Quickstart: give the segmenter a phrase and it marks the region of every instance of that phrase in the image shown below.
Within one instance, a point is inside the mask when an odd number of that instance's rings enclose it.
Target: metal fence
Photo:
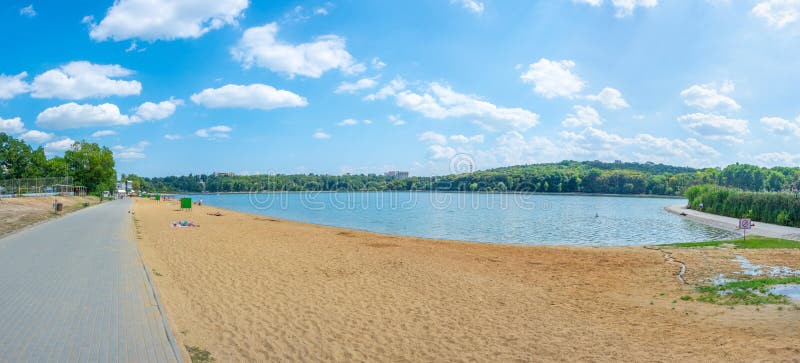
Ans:
[[[72,177],[51,177],[47,178],[36,178],[10,179],[0,180],[0,197],[20,197],[43,196],[53,196],[57,195],[64,196],[85,196],[87,192],[86,188],[82,186],[76,186]]]

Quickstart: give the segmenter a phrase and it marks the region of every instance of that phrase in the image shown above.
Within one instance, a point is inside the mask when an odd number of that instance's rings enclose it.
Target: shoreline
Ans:
[[[732,232],[741,233],[738,227],[738,219],[709,213],[701,212],[687,208],[683,205],[673,205],[665,207],[665,210],[676,215],[701,223],[711,227]],[[790,227],[760,222],[755,222],[752,229],[747,233],[766,237],[800,241],[800,228]]]
[[[444,359],[483,361],[539,360],[620,360],[701,359],[716,361],[782,360],[797,355],[798,338],[793,334],[800,311],[770,307],[738,307],[734,310],[721,306],[684,301],[679,298],[693,289],[674,278],[680,267],[665,260],[663,252],[639,247],[610,247],[526,246],[413,238],[308,224],[206,206],[193,207],[193,212],[180,212],[176,201],[158,202],[137,198],[134,208],[143,260],[153,271],[155,283],[178,341],[210,352],[219,361],[434,361]],[[200,228],[173,228],[169,224],[176,219],[193,219]],[[691,263],[685,276],[693,284],[700,277]],[[749,259],[760,263],[759,256],[771,256],[762,251],[745,251]],[[207,215],[220,209],[222,217]],[[680,251],[684,254],[706,253],[702,251]],[[794,250],[786,257],[797,258]],[[682,261],[694,261],[681,254]]]

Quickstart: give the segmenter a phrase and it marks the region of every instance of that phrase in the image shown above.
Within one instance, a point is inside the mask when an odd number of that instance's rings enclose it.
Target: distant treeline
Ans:
[[[399,179],[372,174],[346,175],[326,175],[312,174],[229,176],[197,175],[144,178],[132,174],[122,177],[147,191],[172,192],[238,192],[261,191],[359,191],[410,190],[518,192],[574,193],[640,194],[676,196],[682,195],[689,187],[704,184],[713,184],[754,191],[779,191],[794,188],[800,179],[800,168],[763,168],[751,165],[732,165],[721,170],[716,168],[698,169],[650,163],[608,163],[596,161],[563,161],[563,162],[506,167],[469,173],[430,177],[414,177]]]
[[[685,193],[692,209],[698,209],[702,202],[704,212],[738,218],[751,218],[757,221],[795,227],[800,227],[800,196],[796,193],[756,192],[745,191],[712,185],[702,185],[689,188]]]
[[[22,140],[13,137],[5,133],[0,132],[0,180],[13,179],[53,177],[62,177],[71,176],[74,180],[76,185],[87,187],[90,192],[100,192],[113,189],[115,185],[116,174],[113,153],[109,148],[85,141],[76,142],[65,152],[63,157],[59,156],[47,157],[42,147],[33,148]]]

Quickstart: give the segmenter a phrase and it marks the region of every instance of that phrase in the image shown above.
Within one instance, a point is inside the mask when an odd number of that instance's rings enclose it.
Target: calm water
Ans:
[[[682,199],[592,196],[401,192],[351,192],[347,193],[276,193],[264,194],[190,195],[194,200],[201,199],[207,205],[290,220],[392,234],[442,239],[519,244],[547,244],[600,246],[621,245],[637,245],[733,238],[733,234],[680,218],[665,211],[664,206],[685,203]]]

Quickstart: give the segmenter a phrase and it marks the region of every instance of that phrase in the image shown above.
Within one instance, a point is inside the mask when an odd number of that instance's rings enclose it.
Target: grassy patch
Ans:
[[[159,277],[164,276],[160,273],[155,269],[152,269],[152,271],[154,275]]]
[[[740,239],[716,241],[699,242],[679,243],[659,245],[662,247],[689,248],[706,247],[718,247],[726,244],[730,244],[740,249],[770,249],[793,248],[800,248],[800,242],[796,241],[758,236],[748,236],[746,240]]]
[[[191,362],[195,363],[214,362],[215,360],[211,353],[196,346],[188,346],[187,344],[186,348],[190,356]]]
[[[770,291],[771,286],[783,284],[795,284],[800,283],[800,277],[786,277],[784,278],[773,278],[742,281],[735,281],[720,285],[708,286],[702,286],[695,288],[701,295],[694,300],[721,305],[753,305],[776,304],[790,304],[789,298],[783,295],[772,294]]]

